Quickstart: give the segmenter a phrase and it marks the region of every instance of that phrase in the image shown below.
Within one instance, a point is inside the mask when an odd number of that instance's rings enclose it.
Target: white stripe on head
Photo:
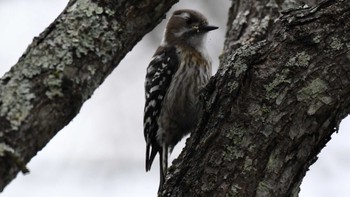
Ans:
[[[185,33],[191,31],[191,29],[182,28],[178,30],[178,32],[172,34],[176,37],[180,37]]]
[[[174,16],[180,17],[185,19],[189,19],[190,18],[190,14],[186,12],[182,12],[181,14],[178,14]]]
[[[168,44],[165,39],[167,38],[165,38],[166,36],[166,27],[163,33],[163,35],[160,46],[164,46],[163,47],[167,45]]]

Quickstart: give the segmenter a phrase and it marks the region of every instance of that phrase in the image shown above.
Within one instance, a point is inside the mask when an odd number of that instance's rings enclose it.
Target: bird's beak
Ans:
[[[206,26],[202,26],[201,25],[200,30],[204,32],[208,32],[219,28],[215,26],[204,25]]]

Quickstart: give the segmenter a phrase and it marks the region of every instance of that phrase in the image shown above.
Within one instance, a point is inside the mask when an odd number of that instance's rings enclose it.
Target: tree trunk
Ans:
[[[350,93],[349,81],[350,77],[350,1],[323,0],[314,7],[305,6],[291,9],[292,1],[249,0],[245,1],[235,0],[232,4],[229,15],[227,36],[219,70],[209,83],[203,97],[206,111],[196,130],[188,140],[183,151],[170,168],[161,196],[264,196],[269,197],[298,196],[300,184],[310,165],[315,162],[320,151],[330,139],[331,134],[337,131],[340,121],[349,113]],[[313,0],[308,3],[318,3]]]
[[[60,16],[38,37],[31,44],[15,66],[1,78],[0,83],[0,192],[13,179],[19,171],[27,172],[25,165],[38,151],[42,149],[57,132],[70,122],[79,111],[83,103],[91,96],[94,91],[140,39],[160,22],[164,15],[177,0],[156,0],[136,1],[120,0],[116,1],[110,0],[71,0]]]

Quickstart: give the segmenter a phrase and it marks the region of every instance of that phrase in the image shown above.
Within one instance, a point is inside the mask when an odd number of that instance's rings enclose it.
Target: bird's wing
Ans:
[[[145,95],[146,97],[144,113],[144,135],[146,142],[146,171],[150,170],[154,158],[157,153],[162,151],[161,146],[157,140],[158,122],[157,122],[160,112],[162,106],[162,102],[170,84],[173,76],[177,69],[179,63],[177,53],[175,47],[159,47],[156,52],[154,56],[147,69],[146,79],[145,84]]]

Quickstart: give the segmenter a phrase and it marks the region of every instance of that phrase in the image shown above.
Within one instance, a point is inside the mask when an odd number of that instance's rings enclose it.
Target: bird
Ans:
[[[211,76],[212,70],[211,59],[207,53],[206,44],[206,37],[208,32],[219,28],[218,27],[209,25],[206,17],[198,11],[189,9],[182,9],[174,11],[166,26],[161,44],[156,50],[146,70],[145,89],[145,98],[144,119],[143,123],[144,129],[144,135],[146,143],[146,171],[149,171],[156,155],[159,154],[160,172],[160,180],[158,192],[160,192],[163,186],[167,172],[168,164],[168,156],[172,151],[175,145],[186,135],[193,131],[197,125],[200,115],[203,111],[199,97],[201,90],[208,82]]]

